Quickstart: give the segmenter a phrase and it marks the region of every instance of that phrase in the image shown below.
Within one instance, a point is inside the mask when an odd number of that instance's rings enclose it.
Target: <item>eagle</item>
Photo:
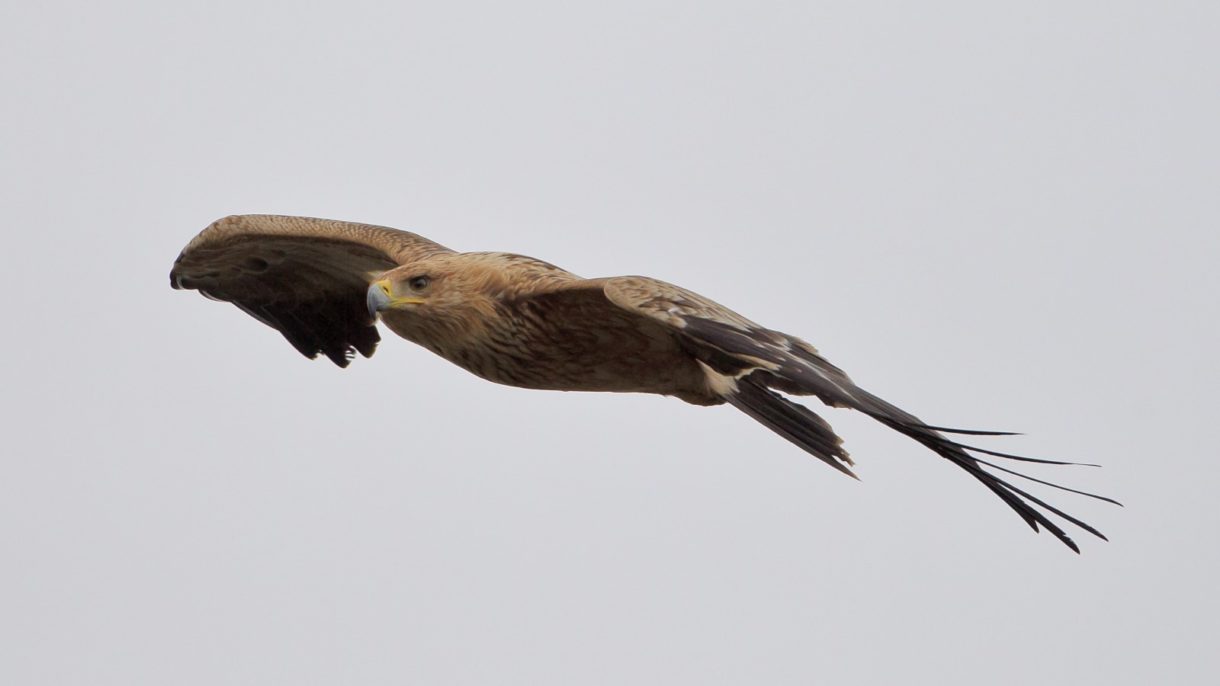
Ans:
[[[1105,540],[1102,532],[996,475],[996,471],[1118,505],[1113,499],[1037,479],[981,457],[1057,465],[1079,464],[1014,455],[965,445],[949,435],[1012,435],[1008,432],[955,429],[930,424],[863,389],[803,339],[762,326],[702,295],[656,279],[636,275],[587,279],[535,258],[503,252],[457,252],[416,234],[386,227],[334,220],[274,215],[235,215],[213,222],[188,243],[171,267],[172,288],[196,290],[211,299],[226,301],[281,333],[293,347],[309,359],[322,355],[345,368],[357,354],[370,358],[379,342],[378,319],[392,332],[489,381],[528,389],[653,393],[708,407],[727,403],[840,472],[856,478],[842,440],[822,417],[787,396],[813,396],[829,407],[854,409],[909,437],[966,471],[1017,513],[1035,531],[1044,528],[1073,551],[1080,549],[1053,516]]]

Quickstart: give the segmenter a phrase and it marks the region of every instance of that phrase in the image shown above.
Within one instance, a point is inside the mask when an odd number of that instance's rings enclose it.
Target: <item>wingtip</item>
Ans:
[[[953,434],[983,436],[1020,436],[1025,434],[1018,432],[987,430],[981,430],[963,429],[931,425],[927,424],[917,424],[922,428],[930,430]]]
[[[354,357],[354,351],[349,347],[339,350],[332,349],[323,351],[324,355],[336,365],[341,368],[347,368]]]

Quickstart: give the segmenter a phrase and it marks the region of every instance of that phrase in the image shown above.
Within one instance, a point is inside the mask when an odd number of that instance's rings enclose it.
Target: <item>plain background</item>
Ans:
[[[1215,3],[1025,2],[1004,3],[545,3],[7,2],[0,11],[4,458],[0,478],[0,682],[7,684],[879,684],[1213,684],[1218,665],[1217,422],[1220,16]],[[826,411],[859,463],[860,484],[844,478],[729,408],[698,408],[660,397],[543,393],[490,385],[397,338],[346,371],[298,356],[277,334],[230,307],[168,288],[170,262],[195,232],[224,214],[261,212],[333,217],[413,229],[457,249],[518,251],[585,275],[648,274],[696,289],[768,325],[806,337],[863,385],[937,424],[1027,431],[986,445],[1046,457],[1101,462],[1105,468],[1044,468],[1037,473],[1121,498],[1126,509],[1039,489],[1112,536],[1107,544],[1080,533],[1081,557],[1029,529],[978,483],[916,444],[848,411]]]

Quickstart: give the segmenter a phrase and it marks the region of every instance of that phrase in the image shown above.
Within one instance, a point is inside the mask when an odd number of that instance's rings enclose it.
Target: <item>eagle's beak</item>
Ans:
[[[388,280],[383,279],[370,285],[367,291],[366,300],[367,305],[370,316],[375,319],[380,311],[387,309],[392,304],[391,287]]]
[[[390,280],[383,279],[370,284],[366,294],[366,302],[370,316],[375,319],[378,313],[391,309],[401,309],[407,306],[420,305],[425,301],[417,297],[394,296]]]

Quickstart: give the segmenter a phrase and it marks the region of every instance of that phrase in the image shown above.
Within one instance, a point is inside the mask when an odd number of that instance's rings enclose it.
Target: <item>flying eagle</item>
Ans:
[[[495,252],[456,252],[416,234],[379,226],[304,217],[247,215],[222,218],[190,241],[175,262],[170,275],[172,288],[197,290],[209,298],[226,301],[278,331],[306,358],[321,354],[345,368],[357,352],[371,357],[379,340],[377,317],[392,331],[488,381],[525,388],[573,391],[641,392],[673,396],[695,405],[729,404],[837,470],[854,477],[851,460],[831,426],[816,413],[782,395],[813,395],[828,406],[853,408],[906,435],[967,471],[1023,518],[1036,532],[1041,525],[1076,553],[1080,548],[1049,515],[1055,515],[1105,540],[1100,531],[991,473],[985,467],[1116,504],[1114,500],[1035,479],[983,459],[979,455],[1046,464],[1074,464],[1019,456],[967,446],[944,434],[1002,435],[1006,432],[971,431],[932,426],[855,385],[846,374],[799,338],[763,327],[704,296],[655,279],[637,276],[584,279],[551,264],[526,256]]]

